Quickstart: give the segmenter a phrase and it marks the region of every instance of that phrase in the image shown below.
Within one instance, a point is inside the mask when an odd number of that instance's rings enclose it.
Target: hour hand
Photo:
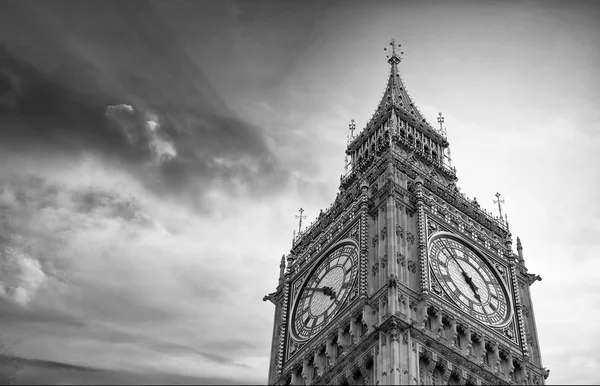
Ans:
[[[476,299],[480,302],[481,302],[481,299],[479,294],[478,293],[478,289],[477,287],[470,276],[465,272],[463,270],[463,275],[465,279],[465,280],[470,287],[473,292]]]
[[[310,290],[322,292],[325,295],[329,296],[332,300],[336,298],[336,294],[334,290],[332,288],[328,286],[325,286],[321,288],[319,287],[308,287],[304,289],[309,290]]]

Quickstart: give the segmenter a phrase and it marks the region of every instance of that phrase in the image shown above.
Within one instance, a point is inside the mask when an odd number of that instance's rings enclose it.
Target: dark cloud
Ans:
[[[18,370],[12,384],[84,384],[88,385],[99,384],[125,384],[129,385],[154,384],[239,384],[240,380],[229,377],[221,377],[217,378],[188,376],[177,374],[144,372],[143,374],[134,372],[109,370],[54,361],[39,360],[5,355],[0,355],[0,376],[8,372],[13,373]]]
[[[0,318],[3,323],[16,325],[24,323],[40,323],[46,326],[51,325],[57,325],[72,328],[80,328],[86,325],[85,321],[78,317],[74,316],[52,307],[46,307],[42,305],[38,305],[35,309],[26,309],[4,299],[0,299]]]
[[[0,28],[0,32],[6,32],[0,54],[0,131],[5,149],[49,154],[74,155],[89,151],[101,154],[117,167],[125,167],[152,189],[161,194],[179,195],[185,190],[189,199],[202,208],[202,196],[217,180],[227,194],[254,193],[259,196],[278,190],[272,185],[285,186],[286,172],[267,144],[265,133],[237,116],[210,84],[199,65],[190,58],[186,47],[161,14],[148,2],[106,2],[101,4],[74,2],[57,2],[50,7],[26,2],[21,6],[11,3],[12,11],[22,17],[32,30],[12,40],[6,38],[8,33],[14,33],[14,22]],[[27,36],[33,33],[44,34],[47,47],[42,47]],[[162,161],[149,168],[147,164],[156,154],[163,154]],[[150,132],[147,122],[152,116],[158,128],[155,135]],[[45,60],[47,49],[56,49],[50,66]],[[116,106],[132,106],[132,112]]]
[[[134,344],[138,347],[144,347],[152,351],[164,353],[179,354],[193,354],[216,364],[225,364],[243,367],[249,367],[242,364],[238,364],[233,358],[223,355],[218,354],[219,351],[224,351],[232,353],[236,350],[221,350],[213,348],[209,350],[199,350],[193,347],[194,339],[189,340],[184,344],[164,340],[157,337],[146,335],[142,335],[105,327],[98,331],[94,338],[103,342],[114,343],[130,343]],[[228,339],[222,339],[227,343]]]

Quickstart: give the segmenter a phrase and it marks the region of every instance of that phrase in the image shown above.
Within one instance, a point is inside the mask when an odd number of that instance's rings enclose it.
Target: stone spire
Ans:
[[[391,53],[387,56],[387,60],[391,67],[390,74],[384,94],[377,108],[376,115],[381,112],[385,111],[391,106],[398,108],[404,112],[409,116],[415,119],[416,122],[427,122],[413,102],[404,85],[399,72],[398,66],[402,59],[401,55],[404,53],[400,51],[401,45],[396,43],[393,38],[389,44],[391,47]],[[386,52],[389,49],[385,48]]]
[[[523,250],[520,238],[518,236],[517,238],[517,250],[519,258],[519,263],[524,264]]]
[[[285,255],[282,255],[282,256],[280,264],[280,271],[279,282],[280,284],[283,283],[285,276],[285,268],[286,266]]]

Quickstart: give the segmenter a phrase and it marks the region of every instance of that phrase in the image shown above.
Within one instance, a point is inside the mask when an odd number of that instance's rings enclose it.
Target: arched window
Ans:
[[[448,382],[448,385],[460,385],[460,377],[458,373],[454,369],[450,375]]]

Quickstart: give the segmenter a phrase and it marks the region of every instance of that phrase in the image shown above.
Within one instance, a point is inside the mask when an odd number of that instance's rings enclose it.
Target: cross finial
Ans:
[[[386,57],[390,63],[399,63],[402,59],[400,55],[404,54],[401,52],[398,54],[396,51],[396,48],[400,49],[401,45],[402,44],[396,44],[396,42],[395,38],[392,38],[389,44],[390,45],[392,50],[391,54],[387,55]],[[383,49],[387,52],[387,47]]]
[[[444,118],[441,111],[440,113],[439,111],[437,120],[440,125],[440,132],[443,132],[443,128]]]
[[[349,129],[351,133],[350,138],[351,139],[355,138],[354,137],[354,131],[356,127],[354,121],[354,119],[351,119],[351,123],[349,125]]]
[[[498,204],[498,207],[501,220],[503,216],[502,217],[501,203],[503,203],[506,201],[500,199],[501,194],[497,192],[495,195],[497,198],[498,199],[493,201],[493,202]]]
[[[305,219],[306,217],[305,215],[303,216],[304,209],[302,208],[300,208],[299,211],[300,215],[296,215],[295,217],[299,219],[299,227],[298,236],[300,236],[301,230],[302,219]]]

